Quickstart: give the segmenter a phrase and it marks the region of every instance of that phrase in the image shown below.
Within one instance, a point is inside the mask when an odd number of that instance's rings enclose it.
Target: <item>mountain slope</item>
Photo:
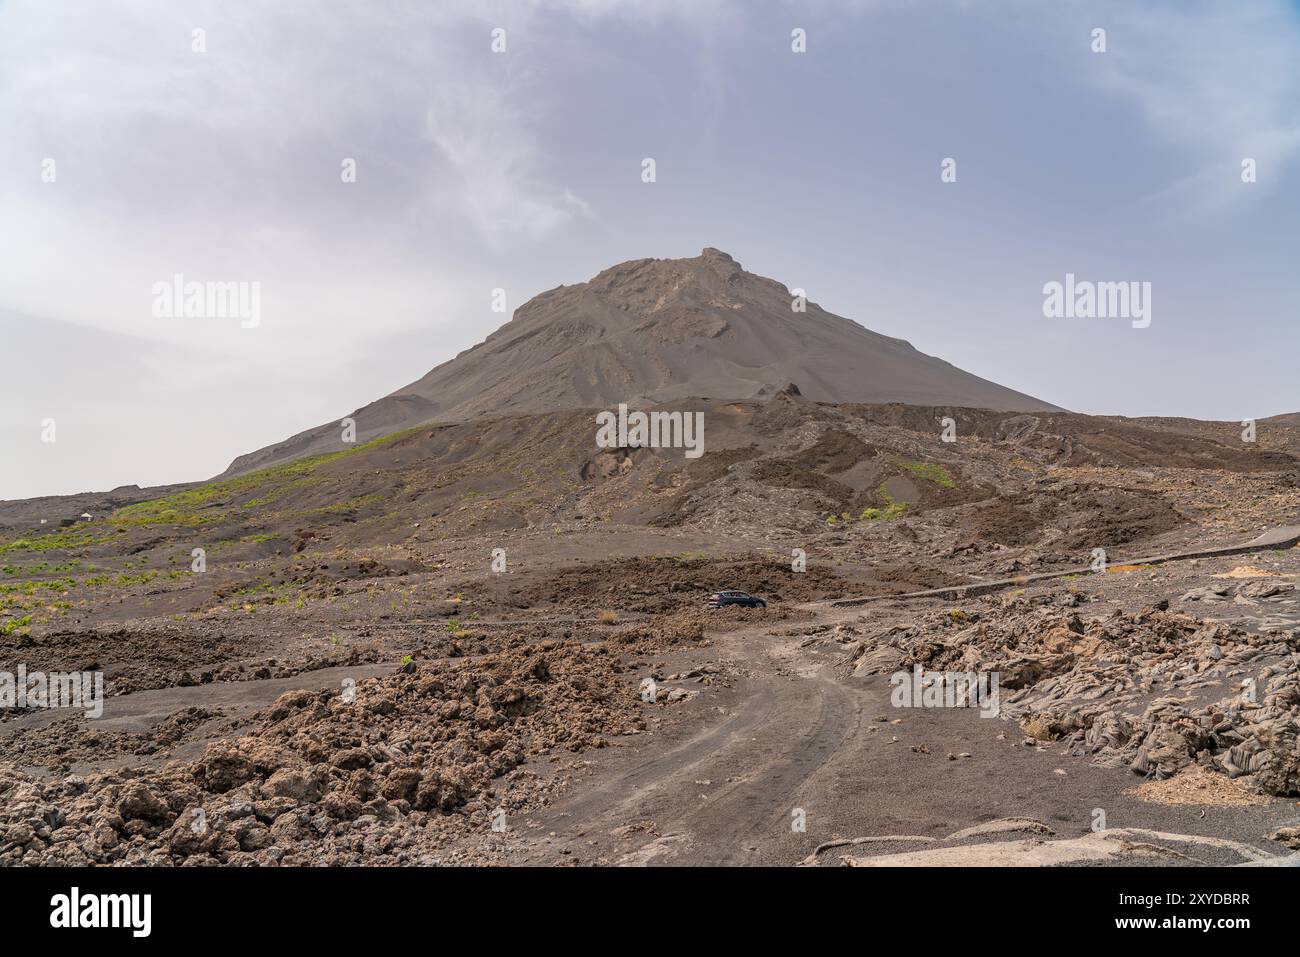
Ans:
[[[791,291],[778,282],[746,272],[727,254],[707,247],[698,257],[674,260],[637,259],[606,269],[589,282],[544,292],[518,308],[513,318],[478,345],[443,363],[415,382],[355,412],[359,441],[432,420],[461,421],[478,416],[669,401],[691,397],[742,399],[767,396],[793,381],[811,401],[896,402],[920,405],[950,405],[1008,411],[1055,411],[1055,406],[972,375],[940,359],[922,354],[905,341],[880,335],[808,302],[806,313],[793,312]],[[235,460],[226,476],[341,447],[338,422],[331,422]]]

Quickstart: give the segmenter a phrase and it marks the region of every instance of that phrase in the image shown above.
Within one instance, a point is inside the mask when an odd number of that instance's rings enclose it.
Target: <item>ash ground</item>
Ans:
[[[1023,864],[1077,865],[1275,862],[1293,853],[1299,820],[1300,549],[1143,565],[1129,559],[1241,543],[1274,526],[1300,523],[1297,428],[1280,421],[1244,447],[1231,424],[809,403],[789,389],[767,403],[709,403],[709,453],[694,463],[667,449],[593,450],[588,415],[559,413],[417,429],[378,442],[204,485],[0,504],[0,670],[103,671],[108,700],[99,720],[59,711],[7,712],[0,726],[0,864]],[[1002,714],[891,706],[889,674],[919,664],[929,670],[997,671],[1004,676]],[[896,597],[909,592],[1083,566],[1104,547],[1110,568],[961,600]],[[731,586],[764,595],[768,609],[704,611],[707,593]],[[943,417],[958,421],[958,443],[939,440]],[[204,548],[206,571],[192,572],[193,548]],[[94,518],[59,527],[70,509]]]

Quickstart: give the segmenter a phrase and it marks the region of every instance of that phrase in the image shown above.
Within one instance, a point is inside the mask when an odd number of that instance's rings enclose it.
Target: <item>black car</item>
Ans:
[[[762,599],[741,591],[730,590],[720,592],[710,595],[707,601],[707,608],[715,609],[730,605],[735,605],[743,607],[766,607],[766,602]]]

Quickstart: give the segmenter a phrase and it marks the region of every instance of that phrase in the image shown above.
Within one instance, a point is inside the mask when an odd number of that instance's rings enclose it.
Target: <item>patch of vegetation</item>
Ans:
[[[904,460],[895,460],[894,464],[906,470],[918,478],[926,480],[945,488],[956,488],[956,483],[945,467],[936,463],[930,463],[912,462]]]
[[[255,595],[260,594],[273,594],[278,586],[270,582],[248,585],[235,590],[230,593],[231,597]]]
[[[116,537],[116,533],[106,536],[98,537],[92,534],[68,532],[53,532],[30,538],[18,539],[11,542],[0,544],[0,554],[18,551],[40,551],[70,549],[108,542]]]
[[[907,508],[907,503],[894,500],[882,483],[876,490],[878,495],[885,500],[885,508],[875,507],[865,507],[856,517],[846,511],[837,516],[833,514],[826,518],[826,524],[833,526],[839,523],[850,525],[855,522],[873,522],[881,520],[893,520],[904,514]]]
[[[55,579],[40,581],[20,582],[0,584],[0,594],[10,594],[28,592],[33,592],[37,589],[43,589],[62,592],[76,586],[76,580],[69,578],[65,579]]]
[[[227,509],[234,506],[236,500],[248,494],[253,497],[242,507],[253,508],[268,504],[292,490],[312,484],[320,467],[338,459],[374,449],[399,440],[422,430],[418,427],[389,434],[352,448],[303,458],[245,475],[212,482],[156,499],[130,504],[119,509],[110,517],[114,523],[133,526],[173,525],[193,528],[227,519]]]
[[[116,580],[116,584],[123,587],[127,587],[138,584],[146,584],[159,576],[159,572],[150,570],[141,572],[119,574]]]
[[[30,575],[37,575],[49,573],[57,574],[71,570],[79,566],[81,561],[75,559],[52,565],[47,562],[40,562],[26,566],[12,565],[0,566],[0,572],[12,576],[21,574]]]
[[[0,636],[7,636],[12,634],[21,630],[25,633],[30,627],[33,617],[29,614],[21,617],[8,620],[4,622],[0,622]]]
[[[318,515],[339,513],[357,510],[380,500],[380,496],[371,494],[328,505],[297,511],[291,513],[294,518],[307,518]]]
[[[886,502],[886,506],[881,516],[884,521],[893,520],[901,516],[908,507],[906,502],[901,502],[894,499],[887,489],[883,482],[877,489],[877,494]]]

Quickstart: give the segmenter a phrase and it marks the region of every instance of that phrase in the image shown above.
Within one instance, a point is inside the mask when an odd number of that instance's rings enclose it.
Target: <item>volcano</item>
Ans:
[[[518,308],[512,318],[481,343],[431,370],[418,380],[352,413],[358,442],[431,421],[462,422],[476,417],[678,401],[694,397],[737,400],[770,397],[791,382],[810,401],[953,406],[1015,412],[1058,411],[1056,406],[989,381],[919,351],[903,340],[882,335],[806,301],[797,312],[793,292],[777,281],[749,273],[727,253],[706,247],[697,258],[633,260],[608,268],[586,283],[545,291]],[[337,419],[235,460],[224,475],[236,475],[308,455],[340,449],[340,427]]]

